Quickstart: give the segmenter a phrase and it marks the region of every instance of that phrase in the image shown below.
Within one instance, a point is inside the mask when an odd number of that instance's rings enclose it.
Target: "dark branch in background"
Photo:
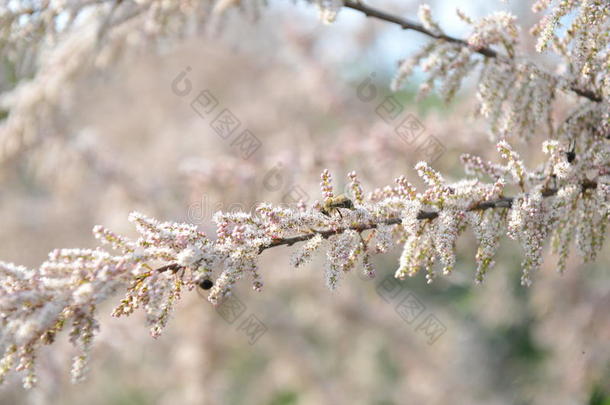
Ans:
[[[453,37],[443,34],[438,34],[426,29],[423,25],[411,21],[368,6],[357,0],[344,0],[344,7],[356,10],[364,14],[368,17],[376,18],[385,21],[398,25],[404,29],[416,31],[433,38],[438,39],[468,47],[470,46],[465,40]],[[596,102],[603,102],[602,97],[589,89],[583,89],[576,86],[571,86],[570,89],[577,94],[590,100]],[[473,49],[478,53],[488,58],[494,58],[501,59],[502,56],[493,49],[486,47],[478,49]]]
[[[365,5],[358,1],[348,0],[344,0],[344,6],[364,13],[367,17],[371,17],[396,24],[402,27],[403,29],[416,31],[436,39],[440,39],[468,47],[468,43],[464,40],[456,38],[443,34],[438,34],[426,29],[423,25],[395,16],[383,11]],[[488,48],[482,48],[475,51],[487,57],[494,58],[498,57],[498,53],[492,49]]]
[[[272,242],[259,248],[259,254],[270,248],[281,246],[290,246],[296,243],[307,241],[319,234],[325,239],[349,230],[360,232],[377,228],[380,225],[397,225],[401,223],[401,218],[390,218],[377,223],[366,223],[345,227],[316,232],[312,232],[292,237],[273,240]],[[497,208],[511,208],[514,198],[510,197],[505,197],[476,204],[466,211],[476,211]],[[434,211],[426,211],[422,210],[417,214],[417,219],[422,220],[432,220],[438,217],[439,213]],[[161,272],[169,270],[175,272],[183,268],[176,263],[172,263],[156,269]],[[597,188],[597,183],[593,181],[585,181],[582,185],[582,192]],[[559,190],[555,188],[542,191],[543,198],[550,197],[556,195]]]

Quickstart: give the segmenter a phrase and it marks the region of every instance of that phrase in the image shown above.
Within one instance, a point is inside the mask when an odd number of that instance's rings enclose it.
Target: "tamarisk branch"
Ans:
[[[442,40],[460,45],[465,47],[469,47],[468,42],[462,39],[453,37],[442,33],[436,33],[429,30],[420,24],[391,14],[366,5],[358,0],[344,0],[344,6],[362,13],[369,17],[395,24],[406,30],[412,30],[436,39]],[[571,86],[570,88],[573,92],[594,102],[603,102],[602,97],[591,90],[587,89],[583,89],[577,86]],[[487,58],[495,58],[499,60],[507,59],[494,50],[488,47],[483,47],[478,49],[472,49]]]
[[[285,245],[290,246],[296,243],[306,241],[312,238],[318,233],[325,239],[331,236],[342,233],[348,230],[352,230],[360,232],[376,228],[380,224],[376,223],[366,223],[348,227],[329,230],[313,233],[309,233],[289,238],[279,239],[266,246],[260,248],[261,253],[265,250],[274,247]],[[490,209],[495,208],[511,208],[514,198],[510,197],[506,197],[480,203],[470,208],[468,211],[473,211]],[[431,220],[439,217],[439,212],[433,211],[426,211],[422,210],[417,214],[417,219],[422,220]],[[588,181],[582,184],[583,192],[589,189],[594,189],[598,186],[596,182]],[[400,218],[385,219],[381,224],[390,225],[396,225],[402,223]],[[550,197],[558,193],[558,189],[553,188],[546,190],[542,193],[543,197]]]
[[[334,235],[340,234],[349,230],[361,232],[377,228],[380,224],[387,225],[397,225],[402,222],[400,218],[390,218],[378,223],[363,223],[347,227],[343,227],[316,232],[312,232],[292,237],[277,239],[270,243],[259,248],[259,254],[268,249],[280,246],[291,246],[297,243],[307,241],[319,234],[322,238],[327,239]],[[474,211],[501,208],[511,208],[514,197],[505,197],[479,203],[471,207],[466,211]],[[439,216],[439,212],[435,211],[426,211],[422,210],[417,214],[417,219],[422,220],[433,220]],[[175,272],[182,268],[176,262],[157,268],[157,271],[162,272],[169,270]],[[597,188],[597,183],[593,181],[587,181],[582,184],[582,192]],[[559,190],[555,188],[551,188],[543,191],[542,196],[546,198],[556,195]]]

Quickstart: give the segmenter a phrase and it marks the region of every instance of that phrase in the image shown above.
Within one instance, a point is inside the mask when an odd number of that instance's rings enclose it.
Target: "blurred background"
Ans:
[[[395,97],[405,109],[399,117],[390,121],[376,110],[390,93],[389,86],[397,62],[427,42],[426,38],[345,9],[332,26],[320,24],[314,7],[302,2],[273,1],[261,10],[229,11],[201,34],[159,52],[141,52],[122,59],[103,72],[83,77],[62,121],[62,142],[49,143],[2,167],[0,194],[0,258],[36,268],[53,248],[96,246],[90,230],[96,223],[130,236],[136,235],[126,217],[134,209],[162,220],[188,221],[213,234],[212,213],[218,210],[249,210],[262,201],[280,203],[303,197],[309,204],[319,198],[319,173],[328,167],[339,190],[346,184],[346,173],[356,170],[368,190],[390,184],[400,174],[421,186],[412,166],[425,159],[451,180],[464,177],[458,155],[466,152],[499,161],[484,122],[473,115],[476,106],[473,85],[467,83],[452,104],[446,105],[433,96],[417,100],[418,73]],[[15,378],[0,389],[0,404],[295,404],[610,404],[610,280],[607,267],[610,254],[607,248],[595,264],[581,265],[575,254],[563,276],[555,271],[556,258],[549,255],[530,289],[519,285],[521,254],[519,246],[505,238],[495,267],[483,285],[474,285],[476,243],[469,230],[459,241],[458,264],[453,274],[426,286],[424,274],[393,284],[385,279],[396,270],[399,250],[374,258],[378,274],[372,281],[351,273],[333,294],[325,288],[320,259],[296,271],[288,264],[292,248],[270,249],[262,254],[261,272],[266,285],[260,294],[242,282],[236,294],[244,310],[237,319],[227,319],[196,292],[186,293],[162,337],[151,339],[140,312],[130,318],[112,319],[109,315],[118,298],[100,309],[101,331],[94,345],[89,378],[77,386],[69,383],[70,348],[65,335],[54,346],[45,348],[39,361],[39,387],[26,393]],[[459,36],[467,31],[454,14],[457,6],[476,18],[497,10],[510,10],[521,19],[524,49],[534,49],[526,31],[535,21],[529,1],[437,1],[430,2],[434,14],[448,33]],[[222,139],[211,126],[214,116],[224,108],[258,139],[261,146],[247,157],[232,138]],[[429,155],[401,139],[393,129],[407,117],[421,123],[423,136],[438,141],[442,152]],[[414,20],[419,1],[378,1],[374,5]],[[203,91],[217,99],[215,114],[197,114],[191,103]],[[534,165],[540,163],[541,138],[515,147]],[[193,87],[186,95],[177,94],[172,84],[185,71]],[[243,323],[253,314],[265,330],[254,337]],[[417,317],[400,312],[405,298],[418,304]],[[374,97],[363,98],[358,88],[365,82],[377,91]],[[424,322],[432,317],[443,326],[432,335]],[[557,119],[575,100],[558,100]],[[553,61],[537,59],[550,68]],[[390,289],[399,295],[388,299]]]

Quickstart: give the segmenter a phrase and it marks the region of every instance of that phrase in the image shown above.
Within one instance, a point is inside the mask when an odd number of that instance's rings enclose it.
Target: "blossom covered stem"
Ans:
[[[296,243],[306,241],[312,238],[317,234],[319,234],[326,239],[331,236],[342,233],[349,230],[360,232],[376,228],[379,224],[388,225],[396,225],[402,222],[400,218],[392,218],[384,220],[380,223],[368,223],[342,228],[334,229],[318,232],[305,234],[289,238],[278,239],[265,246],[261,246],[259,253],[267,249],[283,245],[290,246]],[[468,211],[486,210],[492,208],[510,208],[514,199],[510,196],[489,201],[482,202],[471,207]],[[417,215],[417,220],[434,219],[439,216],[439,212],[435,211],[429,211],[421,210]],[[596,182],[589,181],[582,184],[582,190],[594,189],[598,186]],[[558,193],[558,189],[547,189],[542,193],[543,197],[550,197]]]
[[[361,232],[376,228],[381,225],[397,225],[402,223],[401,218],[390,218],[377,223],[373,222],[357,224],[352,226],[307,233],[289,238],[281,238],[274,240],[270,243],[259,248],[259,254],[268,249],[280,246],[291,246],[297,243],[307,241],[319,234],[323,239],[349,231]],[[512,197],[503,197],[497,199],[481,202],[471,207],[466,211],[477,211],[498,208],[511,208],[514,198]],[[434,219],[439,216],[439,212],[435,211],[420,210],[417,215],[417,220]],[[181,267],[176,263],[172,263],[156,269],[161,272],[170,270],[174,272],[178,271]],[[593,181],[587,181],[582,183],[582,191],[597,188],[597,183]],[[543,191],[542,196],[546,198],[556,195],[559,190],[555,188],[551,188]]]
[[[391,14],[364,4],[358,0],[344,0],[344,7],[361,12],[367,16],[395,24],[406,30],[411,30],[416,31],[433,38],[460,45],[460,46],[469,47],[468,42],[462,39],[453,37],[442,33],[437,33],[430,30],[420,24]],[[569,87],[573,92],[594,102],[603,102],[602,97],[591,90],[574,86]],[[502,59],[502,55],[488,47],[482,47],[474,51],[488,58]]]

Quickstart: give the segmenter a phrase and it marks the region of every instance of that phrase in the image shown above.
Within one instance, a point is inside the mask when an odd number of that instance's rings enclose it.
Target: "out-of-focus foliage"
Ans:
[[[428,99],[416,105],[411,87],[397,94],[406,113],[388,123],[375,112],[387,95],[388,78],[376,77],[377,98],[363,102],[357,89],[370,72],[379,69],[376,59],[362,56],[375,51],[377,32],[364,23],[347,37],[332,37],[349,10],[341,10],[336,25],[322,29],[292,10],[263,10],[258,23],[244,24],[244,17],[227,10],[218,35],[203,35],[165,49],[160,55],[145,46],[125,58],[104,60],[91,44],[93,69],[79,70],[77,46],[53,57],[57,62],[40,68],[48,77],[34,80],[57,111],[20,109],[23,141],[11,149],[2,172],[0,258],[36,268],[50,250],[67,246],[94,247],[87,230],[100,223],[129,236],[136,236],[124,219],[135,209],[155,217],[195,223],[201,231],[214,235],[211,218],[213,211],[250,210],[262,201],[281,204],[298,186],[311,202],[319,197],[318,176],[324,167],[337,175],[356,170],[365,189],[370,190],[405,174],[416,183],[415,163],[425,159],[420,150],[397,135],[394,127],[410,112],[447,148],[433,166],[451,180],[465,176],[458,157],[464,151],[500,163],[492,143],[485,142],[488,130],[484,121],[467,118],[476,107],[469,84],[448,108]],[[163,336],[153,342],[136,311],[133,320],[112,319],[109,315],[118,302],[97,307],[101,328],[92,353],[93,365],[88,381],[71,386],[64,359],[74,354],[65,333],[38,355],[38,387],[25,394],[13,376],[0,393],[2,403],[189,403],[232,404],[353,403],[402,404],[406,401],[432,403],[607,403],[610,399],[610,340],[608,250],[601,250],[596,264],[580,265],[568,256],[564,275],[556,275],[553,257],[543,263],[531,288],[519,286],[522,249],[505,238],[484,284],[474,286],[476,238],[469,230],[457,242],[455,270],[427,286],[423,276],[404,280],[399,300],[384,301],[380,283],[395,272],[400,251],[373,258],[378,277],[371,281],[352,272],[346,276],[342,288],[331,294],[324,287],[321,257],[299,270],[292,269],[286,248],[274,248],[261,255],[259,267],[266,284],[262,295],[236,285],[235,294],[247,308],[241,317],[230,324],[196,291],[185,291]],[[193,96],[206,89],[262,140],[262,147],[248,160],[209,126],[213,117],[200,117],[190,106]],[[524,130],[531,143],[514,146],[526,162],[541,163],[543,135]],[[325,59],[324,44],[333,40],[358,49],[356,56],[337,65]],[[408,324],[395,309],[409,291],[426,307],[420,318]],[[447,330],[432,346],[419,326],[427,314],[435,314]],[[240,324],[253,313],[268,329],[252,346]],[[172,92],[172,80],[188,66],[194,92],[182,98]],[[24,84],[37,68],[33,64],[18,68],[7,66],[3,89],[15,88],[17,69]],[[575,99],[560,99],[548,114],[557,124],[572,113]],[[136,42],[147,38],[146,24],[127,29],[117,51],[130,41],[128,33],[136,32]],[[186,7],[175,15],[193,15],[188,2],[175,2]],[[411,41],[414,33],[396,34],[396,41]],[[578,144],[578,157],[587,151],[587,144]]]

